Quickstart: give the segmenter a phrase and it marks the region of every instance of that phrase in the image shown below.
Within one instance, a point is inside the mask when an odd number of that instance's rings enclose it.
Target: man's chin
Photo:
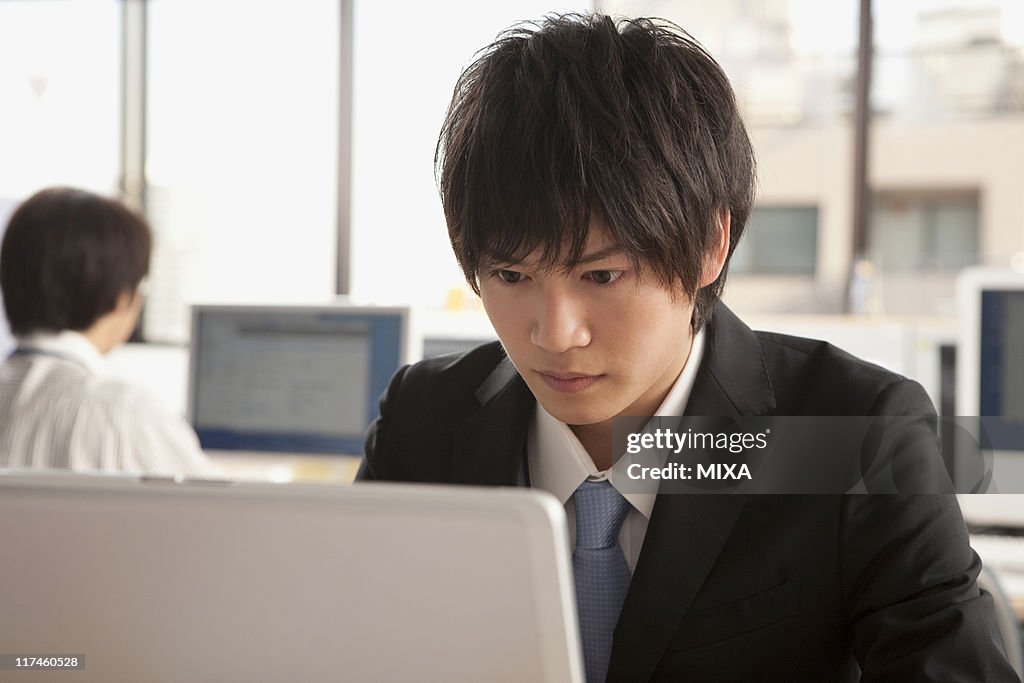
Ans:
[[[604,422],[612,418],[615,413],[606,408],[601,407],[581,397],[547,396],[539,400],[543,408],[553,417],[559,421],[572,426],[590,425]]]

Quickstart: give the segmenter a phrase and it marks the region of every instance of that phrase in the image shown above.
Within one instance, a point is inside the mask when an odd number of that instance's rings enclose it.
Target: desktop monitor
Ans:
[[[201,305],[193,307],[187,414],[204,450],[340,455],[362,454],[365,429],[378,414],[378,401],[396,370],[409,359],[409,309],[338,305],[310,306],[227,306]]]
[[[11,333],[7,322],[1,311],[0,313],[0,359],[6,358],[15,348],[15,340]]]
[[[1024,353],[1024,273],[1008,270],[985,268],[966,269],[958,279],[959,329],[956,387],[956,414],[961,420],[981,416],[980,423],[984,436],[982,447],[991,452],[992,476],[995,491],[1024,493]],[[987,496],[969,500],[963,511],[970,521],[998,526],[1024,527],[1024,496]],[[963,462],[958,445],[958,490],[969,490],[969,476],[963,470],[971,464]]]

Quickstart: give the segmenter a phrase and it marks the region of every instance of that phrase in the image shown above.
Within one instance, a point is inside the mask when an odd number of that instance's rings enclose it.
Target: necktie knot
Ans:
[[[621,526],[630,508],[630,504],[612,485],[608,480],[603,481],[585,481],[577,489],[574,495],[577,534],[576,547],[587,549],[603,549],[615,546]]]

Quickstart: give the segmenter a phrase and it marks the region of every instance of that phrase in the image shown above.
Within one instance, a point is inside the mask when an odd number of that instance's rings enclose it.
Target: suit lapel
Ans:
[[[657,497],[638,562],[616,630],[607,681],[647,680],[653,674],[673,635],[709,574],[743,508],[745,497],[740,495],[666,494]],[[775,401],[759,343],[753,333],[723,305],[718,305],[712,325],[708,326],[704,357],[687,404],[686,416],[732,416],[764,414],[774,408]]]
[[[607,681],[636,681],[649,679],[666,650],[673,634],[706,579],[742,510],[745,498],[738,495],[679,495],[662,495],[657,498],[638,563],[616,628]]]
[[[707,329],[704,358],[686,407],[685,416],[741,416],[766,414],[775,408],[776,402],[760,343],[754,333],[723,304],[719,304]]]
[[[462,484],[512,486],[520,484],[529,421],[534,405],[534,399],[528,388],[508,359],[504,359],[487,378],[475,394],[482,407],[459,424],[453,433],[452,470],[451,482]]]

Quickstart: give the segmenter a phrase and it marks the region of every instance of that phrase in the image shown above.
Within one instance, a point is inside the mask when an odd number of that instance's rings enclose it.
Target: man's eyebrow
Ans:
[[[624,249],[617,245],[612,245],[582,256],[579,260],[579,265],[585,265],[611,257],[621,255],[625,253]]]
[[[610,245],[595,251],[584,255],[577,261],[577,265],[587,265],[607,258],[624,254],[625,250],[621,247],[617,245]],[[522,265],[527,262],[524,260],[503,260],[491,257],[482,257],[480,261],[481,267],[512,266]]]

